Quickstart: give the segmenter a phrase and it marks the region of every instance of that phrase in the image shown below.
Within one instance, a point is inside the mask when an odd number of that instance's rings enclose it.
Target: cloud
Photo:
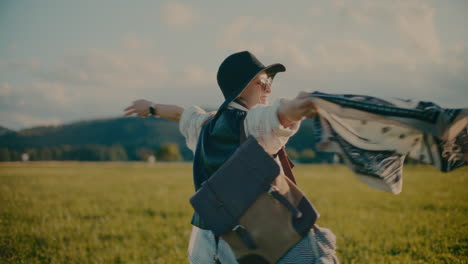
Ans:
[[[313,62],[312,66],[314,70],[331,70],[341,72],[346,72],[353,71],[357,69],[363,70],[372,68],[378,63],[379,57],[378,51],[366,42],[358,39],[350,39],[348,40],[329,40],[316,44],[312,52]]]
[[[57,118],[43,118],[31,115],[18,112],[10,113],[12,112],[0,112],[0,119],[2,122],[2,126],[10,128],[23,128],[37,126],[47,126],[51,125],[52,126],[61,125],[62,121]]]
[[[367,0],[360,1],[334,1],[329,9],[312,7],[305,11],[306,16],[313,17],[321,13],[325,14],[321,19],[322,25],[312,24],[309,28],[288,22],[259,17],[237,17],[219,30],[217,41],[218,47],[235,51],[247,49],[260,56],[271,55],[284,59],[295,70],[307,71],[326,68],[333,71],[358,71],[367,70],[382,66],[395,65],[409,72],[414,72],[429,65],[455,63],[453,59],[449,61],[441,44],[435,23],[436,10],[424,2],[415,0],[407,1],[392,1],[378,2]]]
[[[291,61],[301,67],[309,67],[311,63],[307,52],[299,44],[304,42],[304,37],[307,31],[306,27],[283,23],[266,18],[256,17],[238,17],[221,28],[218,34],[216,42],[217,47],[235,52],[244,50],[248,50],[259,56],[267,57],[272,56],[286,59],[286,61]]]
[[[309,7],[307,14],[310,16],[315,16],[317,15],[322,11],[321,8],[317,7],[311,7],[310,9]]]
[[[468,59],[468,45],[460,42],[461,43],[456,43],[452,45],[447,49],[446,54],[447,67],[451,74],[461,74],[466,77],[467,75],[468,77],[468,69],[467,65]]]
[[[176,2],[169,2],[163,6],[160,13],[161,21],[170,27],[180,29],[186,29],[191,27],[195,23],[199,20],[199,15],[190,5]]]
[[[140,50],[141,51],[150,51],[152,47],[152,42],[147,39],[142,39],[132,34],[127,34],[123,37],[122,42],[122,47],[128,50],[136,51]]]
[[[388,35],[390,43],[395,43],[400,47],[410,51],[412,56],[418,56],[421,61],[423,56],[437,62],[440,60],[441,52],[440,42],[435,25],[435,9],[424,2],[416,0],[406,1],[377,1],[363,0],[350,2],[340,1],[335,1],[334,6],[337,10],[339,15],[343,20],[344,24],[350,27],[357,24],[361,29],[365,28],[368,33],[378,33],[375,31],[381,31]],[[373,38],[380,34],[372,34]],[[356,27],[353,31],[358,31]]]
[[[20,71],[25,72],[33,70],[38,68],[41,66],[39,61],[35,59],[30,59],[32,60],[0,60],[0,69],[3,69],[7,71]]]
[[[60,117],[72,117],[78,119],[84,116],[91,118],[104,115],[117,116],[127,103],[140,97],[149,96],[150,90],[164,85],[170,76],[165,57],[153,55],[151,43],[128,35],[122,42],[120,48],[106,49],[73,50],[52,62],[40,64],[34,61],[24,61],[4,60],[0,61],[0,67],[6,71],[17,72],[20,78],[6,82],[0,84],[1,112],[15,112],[22,111],[27,108],[32,118],[28,119],[23,115],[19,115],[17,122],[8,117],[15,126],[23,126],[23,124],[37,124],[41,120],[48,120],[37,117],[37,122],[35,123],[33,117],[42,114],[53,115],[58,112]],[[10,86],[14,85],[14,89]]]
[[[438,61],[441,54],[440,47],[440,41],[435,26],[434,19],[435,9],[423,3],[417,2],[402,2],[397,6],[396,17],[396,21],[399,31],[407,40],[412,46],[413,50],[422,50],[423,55],[427,55]]]
[[[234,52],[247,49],[253,51],[263,63],[272,58],[285,64],[288,72],[276,81],[275,85],[288,86],[287,92],[280,88],[277,93],[284,97],[301,90],[319,90],[340,93],[357,93],[381,96],[413,97],[429,100],[442,97],[448,106],[458,105],[467,99],[462,97],[449,101],[444,93],[455,97],[456,93],[464,94],[459,87],[468,86],[466,61],[468,61],[467,43],[461,41],[455,45],[448,45],[441,41],[436,23],[437,9],[431,7],[429,3],[417,0],[403,1],[335,1],[330,5],[322,5],[318,11],[313,7],[304,10],[303,24],[264,17],[235,17],[227,24],[220,27],[217,38],[217,47]],[[450,91],[444,91],[446,85]]]
[[[35,90],[35,91],[39,94],[48,102],[54,104],[66,105],[66,104],[71,102],[71,98],[64,85],[64,84],[59,83],[37,82],[33,82],[31,85],[31,89]]]
[[[194,65],[189,65],[183,70],[182,79],[182,84],[192,86],[205,86],[205,87],[209,85],[215,84],[215,82],[214,73],[200,66]]]
[[[0,84],[0,96],[8,96],[11,92],[12,90],[10,84],[7,82],[5,82]]]
[[[132,96],[140,91],[163,84],[169,77],[169,71],[164,57],[153,55],[150,43],[130,37],[123,39],[122,48],[113,50],[91,49],[83,51],[72,51],[62,57],[49,65],[45,65],[39,69],[32,72],[36,77],[35,88],[45,90],[56,90],[54,96],[57,101],[66,102],[67,98],[73,98],[73,100],[90,100],[94,101],[105,100],[114,100],[117,96],[121,98]]]
[[[270,16],[269,7],[254,16],[244,16],[234,17],[230,14],[211,17],[217,24],[210,24],[207,19],[201,20],[203,9],[198,10],[183,2],[171,1],[162,3],[158,18],[168,30],[160,28],[154,42],[132,34],[125,34],[120,44],[102,44],[101,48],[72,50],[64,54],[55,53],[46,60],[0,58],[0,71],[3,75],[0,82],[0,110],[16,112],[22,109],[28,113],[49,116],[64,120],[118,115],[128,102],[140,98],[150,98],[154,100],[184,104],[212,105],[222,101],[222,95],[217,88],[215,74],[220,61],[214,62],[215,57],[243,50],[250,50],[265,64],[280,62],[286,66],[288,72],[275,79],[275,87],[284,86],[288,89],[277,89],[274,94],[289,97],[301,90],[320,90],[326,92],[349,93],[360,93],[378,96],[383,95],[432,99],[444,98],[444,103],[465,103],[468,71],[468,44],[465,37],[456,35],[449,30],[452,22],[443,12],[430,2],[420,0],[388,1],[357,0],[353,1],[314,2],[302,8],[294,18]],[[185,53],[187,57],[183,58],[169,43],[160,39],[170,37],[178,30],[187,30],[200,22],[206,22],[208,30],[197,45],[188,47],[198,51]],[[176,37],[184,43],[189,43],[197,32],[187,32]],[[20,44],[10,58],[25,48]],[[156,41],[161,41],[161,47],[155,47]],[[24,54],[15,58],[24,58]]]

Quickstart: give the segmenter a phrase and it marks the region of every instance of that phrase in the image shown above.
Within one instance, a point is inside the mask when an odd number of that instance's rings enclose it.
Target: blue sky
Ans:
[[[419,0],[397,1],[344,0],[321,1],[114,1],[107,0],[94,1],[24,1],[2,0],[0,4],[0,126],[17,129],[40,125],[55,125],[81,120],[121,116],[123,109],[134,99],[145,98],[161,103],[173,103],[185,106],[194,104],[214,109],[222,103],[222,96],[216,84],[216,71],[222,60],[231,53],[250,49],[265,65],[281,61],[288,70],[276,77],[273,89],[273,97],[293,97],[300,91],[318,91],[334,93],[354,93],[384,97],[397,97],[433,101],[445,107],[468,107],[468,36],[466,32],[468,5],[467,1],[425,1]]]

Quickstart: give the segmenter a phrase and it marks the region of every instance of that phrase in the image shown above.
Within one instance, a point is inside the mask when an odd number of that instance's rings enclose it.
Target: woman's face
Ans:
[[[248,109],[252,107],[257,104],[268,104],[268,97],[271,92],[271,80],[266,73],[262,72],[256,76],[256,78],[251,81],[239,96],[240,98],[245,104]]]

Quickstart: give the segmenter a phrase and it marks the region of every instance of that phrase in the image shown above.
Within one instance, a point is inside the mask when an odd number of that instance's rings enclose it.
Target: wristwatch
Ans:
[[[152,114],[150,115],[156,116],[156,106],[154,103],[149,106],[149,112]]]

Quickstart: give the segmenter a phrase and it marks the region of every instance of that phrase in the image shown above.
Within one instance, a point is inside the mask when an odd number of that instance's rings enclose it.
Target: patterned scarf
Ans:
[[[309,95],[317,107],[319,115],[314,121],[314,136],[317,143],[317,149],[321,151],[338,153],[359,178],[372,187],[397,194],[402,191],[402,170],[404,161],[407,156],[411,158],[434,166],[445,173],[468,164],[468,109],[445,109],[431,102],[422,102],[398,99],[384,100],[375,97],[355,95],[336,95],[314,92]]]

